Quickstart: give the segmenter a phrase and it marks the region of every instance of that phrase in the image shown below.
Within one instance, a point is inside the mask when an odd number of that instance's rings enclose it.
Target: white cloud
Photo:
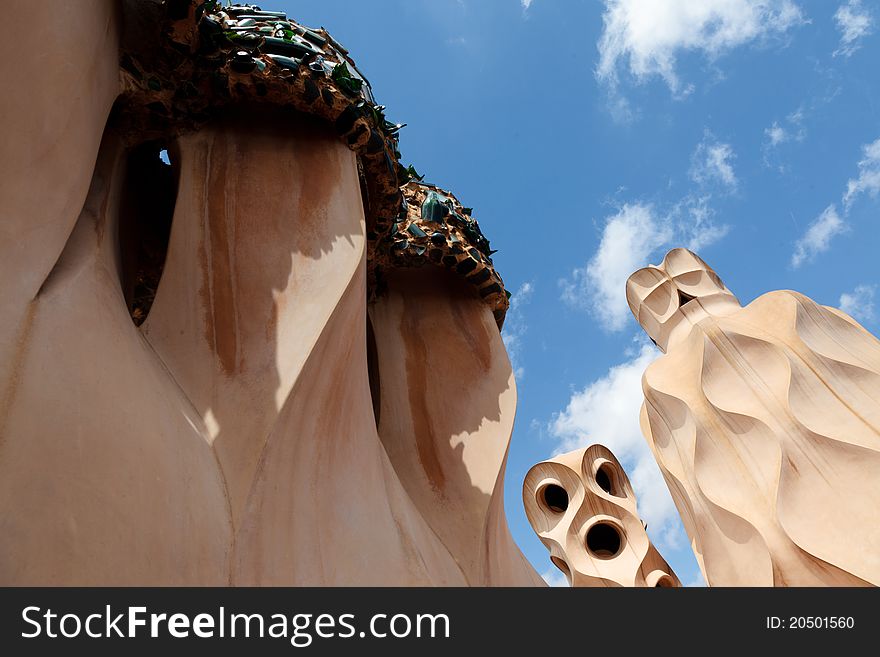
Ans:
[[[638,202],[626,203],[613,215],[606,218],[598,248],[584,268],[574,269],[568,279],[560,280],[563,300],[574,306],[588,309],[596,316],[606,331],[618,331],[624,328],[630,315],[625,296],[625,281],[636,270],[646,265],[653,254],[673,242],[698,252],[726,236],[731,227],[716,222],[710,203],[712,196],[704,189],[702,194],[689,194],[661,214],[652,203]],[[708,130],[693,154],[690,177],[704,188],[716,183],[726,192],[735,190],[738,183],[732,164],[735,155],[730,145],[718,142]]]
[[[527,326],[522,308],[530,301],[534,288],[532,282],[525,282],[520,287],[510,298],[510,307],[506,316],[502,333],[502,337],[517,381],[521,381],[526,373],[524,367],[521,363],[523,338],[527,330]]]
[[[789,136],[786,130],[779,125],[777,121],[774,121],[770,128],[765,129],[765,134],[769,139],[770,145],[774,147],[789,140]]]
[[[521,0],[521,4],[524,10],[530,9],[529,8],[533,0]]]
[[[875,199],[880,191],[880,138],[870,144],[863,146],[863,159],[858,163],[859,175],[857,179],[850,179],[847,184],[847,189],[843,199],[845,209],[848,210],[858,195],[865,193]]]
[[[874,301],[876,286],[863,284],[855,287],[852,292],[841,294],[839,302],[839,308],[855,319],[862,322],[874,320],[875,314]]]
[[[612,120],[616,123],[625,125],[634,122],[642,115],[638,108],[634,108],[627,98],[612,89],[610,95],[608,102],[607,109],[611,116]]]
[[[795,249],[790,262],[795,269],[819,253],[827,250],[833,237],[849,229],[845,219],[840,217],[833,203],[825,209],[822,213],[808,228],[806,232],[795,244]],[[858,196],[866,194],[875,199],[880,193],[880,138],[862,147],[863,157],[858,164],[859,176],[848,180],[846,190],[842,198],[844,217],[848,215],[852,205]]]
[[[710,197],[705,195],[699,197],[691,195],[682,200],[673,210],[673,214],[677,219],[676,223],[677,241],[685,243],[686,247],[693,251],[698,252],[726,236],[731,227],[727,225],[718,224],[713,221],[714,211],[709,205]]]
[[[675,548],[683,544],[677,512],[659,469],[640,430],[639,417],[643,397],[641,379],[644,369],[661,354],[654,346],[643,342],[630,359],[610,368],[605,375],[572,395],[565,409],[554,416],[548,429],[558,440],[556,453],[564,453],[596,443],[601,443],[610,449],[627,469],[637,497],[640,516],[648,525],[648,530],[654,544]]]
[[[806,132],[802,125],[804,117],[804,112],[802,108],[786,116],[785,125],[781,125],[778,121],[774,121],[770,127],[766,128],[764,132],[770,147],[776,147],[784,143],[792,141],[802,141],[806,136]]]
[[[614,332],[624,328],[631,315],[625,296],[625,282],[635,270],[647,265],[651,256],[672,243],[685,245],[692,250],[698,251],[718,241],[729,232],[729,226],[717,224],[713,219],[713,212],[708,203],[711,197],[690,195],[679,201],[666,215],[659,215],[653,205],[639,202],[624,204],[615,215],[607,217],[598,249],[585,267],[575,269],[569,278],[561,280],[562,299],[574,307],[586,308],[598,318],[606,331]]]
[[[678,549],[690,543],[684,539],[677,510],[662,474],[643,437],[644,451],[636,459],[632,459],[629,476],[637,497],[639,514],[645,523],[654,543],[673,549]]]
[[[790,142],[802,142],[806,136],[806,131],[803,126],[804,112],[802,107],[787,116],[783,123],[775,119],[769,127],[764,130],[765,140],[762,147],[764,155],[763,161],[765,166],[777,166],[782,173],[787,168],[778,163],[774,164],[775,156],[774,151],[784,144]]]
[[[650,454],[639,427],[639,413],[643,397],[640,379],[647,366],[660,355],[659,351],[648,343],[642,343],[631,359],[610,368],[606,375],[572,395],[566,409],[554,416],[550,429],[552,434],[559,439],[557,453],[564,453],[596,442],[604,444],[621,460],[637,460],[646,453]]]
[[[724,187],[731,191],[737,188],[738,182],[732,163],[736,157],[730,144],[719,142],[710,132],[706,131],[703,141],[698,145],[692,156],[690,174],[691,179],[701,185],[707,185],[714,182],[720,183]]]
[[[590,308],[601,321],[606,330],[615,331],[623,328],[630,314],[625,295],[625,283],[630,274],[646,264],[648,258],[657,248],[670,241],[671,233],[666,223],[656,218],[653,206],[649,204],[626,204],[614,215],[607,218],[598,250],[584,269],[575,269],[570,280],[561,282],[563,287],[563,299],[571,304]]]
[[[654,76],[660,76],[677,97],[686,96],[693,87],[682,83],[676,71],[677,56],[689,52],[697,52],[711,60],[739,46],[785,34],[788,30],[805,22],[800,8],[791,0],[704,0],[689,2],[678,0],[605,0],[604,29],[598,44],[600,59],[596,71],[597,78],[614,89],[618,82],[618,69],[624,64],[638,83]]]
[[[797,126],[798,130],[797,139],[803,139],[804,135],[803,130],[801,126],[804,118],[805,112],[802,106],[801,108],[791,113],[786,117],[786,121],[793,126]]]
[[[795,244],[795,249],[791,259],[792,268],[797,268],[811,260],[818,254],[827,250],[833,237],[843,232],[847,229],[846,223],[841,219],[833,203],[827,207],[817,219],[812,222],[805,233]]]
[[[569,586],[567,578],[561,571],[554,567],[542,573],[541,576],[550,587],[567,587]]]
[[[848,0],[846,4],[841,4],[834,15],[834,19],[841,34],[841,40],[838,49],[834,51],[833,56],[841,55],[848,57],[860,48],[863,39],[872,33],[873,17],[871,13],[862,6],[861,0]]]

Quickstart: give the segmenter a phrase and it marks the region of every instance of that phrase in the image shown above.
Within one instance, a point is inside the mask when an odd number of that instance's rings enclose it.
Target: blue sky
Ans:
[[[474,213],[497,252],[495,262],[515,298],[504,333],[518,376],[519,404],[507,471],[506,506],[513,536],[539,572],[558,582],[545,550],[529,528],[521,504],[521,483],[528,467],[558,451],[601,441],[615,452],[630,472],[652,539],[686,585],[702,581],[669,497],[637,427],[641,371],[657,355],[626,308],[623,284],[629,273],[649,263],[658,263],[669,247],[692,246],[714,268],[744,304],[772,289],[796,289],[825,304],[844,307],[874,333],[879,325],[873,301],[878,283],[880,160],[880,2],[869,0],[330,0],[307,3],[276,1],[263,7],[286,9],[295,20],[326,28],[351,51],[392,120],[409,124],[401,133],[402,155],[432,182],[451,189]]]

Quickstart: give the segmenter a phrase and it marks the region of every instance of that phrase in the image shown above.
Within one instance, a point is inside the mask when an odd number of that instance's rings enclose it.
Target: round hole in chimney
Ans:
[[[539,490],[539,498],[548,509],[555,513],[563,513],[567,510],[569,503],[569,498],[567,493],[563,487],[557,484],[550,483]]]
[[[586,542],[588,550],[595,556],[602,559],[609,559],[618,555],[622,546],[622,541],[621,534],[617,527],[607,522],[600,522],[593,525],[588,531],[586,537]]]
[[[615,495],[612,484],[612,476],[606,463],[599,466],[596,472],[595,479],[600,488],[608,494]]]

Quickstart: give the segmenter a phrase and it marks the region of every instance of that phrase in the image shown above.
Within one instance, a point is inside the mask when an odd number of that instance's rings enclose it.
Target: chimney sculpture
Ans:
[[[543,584],[515,546],[508,529],[503,504],[504,469],[516,407],[515,379],[499,330],[509,303],[502,281],[493,265],[490,247],[470,209],[463,207],[452,193],[427,183],[412,181],[403,187],[404,202],[387,239],[380,240],[370,262],[374,296],[369,306],[369,344],[371,385],[379,436],[404,488],[436,535],[453,554],[469,583],[523,585]]]
[[[770,291],[744,307],[705,262],[687,249],[670,250],[660,265],[643,268],[631,275],[626,284],[627,299],[634,316],[664,354],[650,365],[643,376],[642,428],[677,505],[704,576],[709,586],[855,586],[880,583],[880,410],[880,342],[846,314],[791,291]]]
[[[410,171],[399,164],[397,125],[389,122],[347,50],[326,32],[252,5],[222,5],[214,0],[86,0],[74,3],[39,3],[11,17],[0,70],[17,91],[4,99],[0,124],[8,153],[0,180],[3,237],[0,247],[0,585],[462,585],[541,584],[508,535],[500,492],[515,402],[513,379],[498,332],[508,300],[492,269],[477,293],[473,276],[488,269],[483,257],[457,248],[482,246],[469,219],[449,234],[448,253],[457,257],[454,277],[401,268],[388,274],[386,299],[367,283],[379,271],[373,257],[392,241]],[[370,293],[375,298],[377,362],[387,391],[380,406],[371,391],[367,310]],[[18,55],[32,46],[33,24],[40,26],[40,66],[24,68]],[[431,341],[433,320],[446,327],[439,345]],[[409,373],[406,386],[393,379],[401,370]],[[382,411],[380,436],[373,408]]]
[[[536,464],[527,473],[523,487],[523,499],[527,516],[532,527],[549,551],[552,563],[563,572],[572,587],[681,587],[680,582],[670,567],[649,540],[645,527],[638,515],[635,495],[626,473],[612,452],[602,445],[597,444],[573,451]]]

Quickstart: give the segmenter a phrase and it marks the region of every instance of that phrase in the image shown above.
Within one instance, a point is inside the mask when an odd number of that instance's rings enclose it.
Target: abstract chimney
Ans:
[[[627,476],[616,457],[604,446],[596,444],[589,447],[573,451],[536,464],[527,473],[523,487],[523,501],[530,524],[550,553],[551,562],[564,573],[572,587],[681,587],[680,582],[670,567],[649,540],[645,526],[638,516],[635,494]]]
[[[38,3],[10,18],[1,69],[16,93],[7,95],[0,118],[6,152],[0,176],[4,239],[0,243],[0,400],[0,584],[13,585],[534,585],[542,582],[510,539],[502,506],[503,473],[516,399],[511,370],[498,332],[508,301],[474,221],[457,205],[439,265],[418,233],[412,241],[428,255],[418,270],[395,256],[405,186],[413,172],[401,165],[396,132],[349,53],[326,32],[251,5],[222,6],[214,0],[84,0],[74,3]],[[23,67],[18,56],[32,47],[32,25],[40,25],[40,67]]]
[[[643,377],[642,430],[656,458],[691,539],[697,559],[710,586],[856,586],[880,583],[880,476],[880,342],[846,314],[791,291],[771,291],[743,307],[704,261],[686,249],[673,249],[659,265],[640,269],[629,278],[625,292],[634,316],[664,354],[649,366]]]

